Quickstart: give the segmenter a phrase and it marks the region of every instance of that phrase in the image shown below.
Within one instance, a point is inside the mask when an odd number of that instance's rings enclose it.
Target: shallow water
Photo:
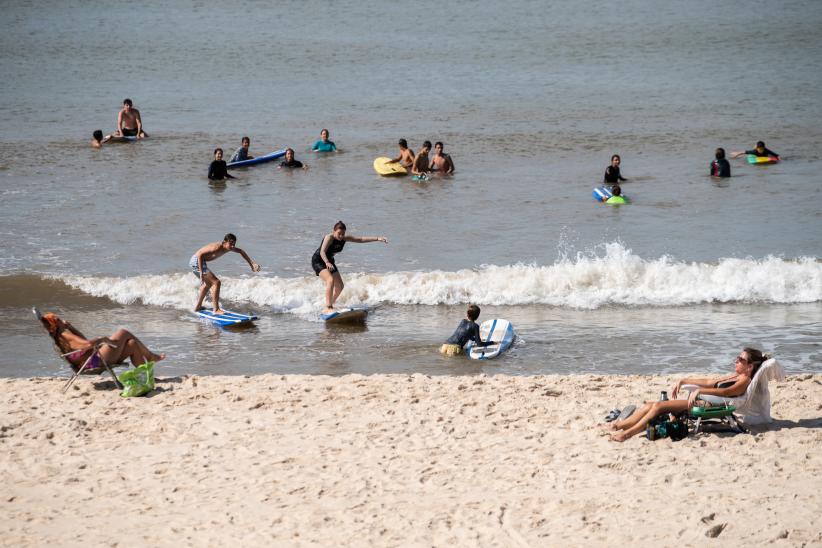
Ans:
[[[100,6],[16,2],[5,7],[0,32],[0,149],[0,312],[0,375],[57,374],[57,365],[29,311],[30,306],[59,310],[90,334],[102,334],[123,323],[171,357],[162,368],[176,372],[474,372],[670,372],[707,368],[721,371],[744,343],[778,352],[789,371],[818,371],[822,317],[822,212],[818,200],[822,107],[822,11],[818,2],[785,2],[776,17],[762,18],[756,4],[745,9],[701,1],[683,6],[631,1],[620,4],[551,4],[471,2],[418,4],[427,25],[375,25],[395,18],[404,4],[309,1],[276,7],[247,3],[240,7],[116,2]],[[265,270],[253,276],[239,257],[226,257],[211,265],[224,282],[225,305],[262,315],[255,330],[220,331],[189,316],[197,282],[185,266],[194,250],[230,231]],[[349,244],[337,260],[347,284],[341,303],[363,302],[375,307],[365,329],[327,329],[317,318],[323,288],[309,268],[310,256],[338,218],[355,234],[386,235],[391,244]],[[507,317],[521,336],[513,352],[487,366],[441,358],[434,351],[457,324],[468,301],[482,305],[482,318]],[[379,178],[370,167],[374,157],[394,154],[400,136],[416,150],[423,139],[444,141],[457,166],[456,176],[423,183]],[[309,170],[285,173],[270,164],[238,171],[238,180],[214,184],[204,179],[213,148],[221,145],[229,155],[247,133],[255,154],[292,145]],[[92,150],[86,145],[93,129],[112,131],[120,101],[128,95],[141,111],[150,140]],[[734,178],[719,183],[706,176],[714,148],[749,149],[758,138],[783,155],[784,163],[765,167],[732,161]],[[630,207],[600,207],[589,195],[613,153],[621,153]],[[323,158],[307,152],[324,126],[342,152]],[[140,40],[114,40],[131,24]]]

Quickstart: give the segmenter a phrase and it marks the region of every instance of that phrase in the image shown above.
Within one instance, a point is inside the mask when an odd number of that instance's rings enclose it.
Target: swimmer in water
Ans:
[[[735,159],[742,155],[753,155],[757,157],[774,157],[778,159],[780,158],[778,154],[772,151],[766,147],[764,141],[758,141],[755,148],[752,150],[740,151],[732,152],[731,157]]]
[[[712,177],[726,178],[731,176],[731,169],[730,164],[725,157],[725,149],[720,147],[715,150],[715,160],[710,163],[710,173]]]
[[[407,169],[412,166],[415,156],[413,150],[408,147],[406,139],[402,138],[398,140],[398,146],[400,150],[399,156],[386,162],[387,163],[400,163],[401,166]]]
[[[209,167],[208,174],[208,179],[215,180],[234,179],[235,177],[231,176],[227,171],[226,161],[222,160],[223,156],[223,152],[222,148],[216,148],[214,151],[214,159]]]
[[[621,182],[629,180],[621,176],[620,169],[621,159],[619,155],[615,154],[611,157],[611,164],[606,168],[604,176],[604,184],[609,185],[617,184]]]

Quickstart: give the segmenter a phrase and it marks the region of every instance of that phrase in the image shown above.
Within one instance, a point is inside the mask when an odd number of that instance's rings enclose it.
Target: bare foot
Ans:
[[[167,357],[165,353],[161,353],[159,354],[152,354],[152,361],[158,362],[163,360]]]
[[[225,312],[223,309],[219,308],[215,309],[213,311],[214,314],[219,315],[225,314]]]
[[[630,436],[627,436],[626,432],[617,432],[610,436],[610,441],[624,442]]]
[[[336,311],[333,307],[327,307],[325,308],[324,308],[322,313],[325,314],[330,314]]]
[[[606,423],[601,423],[597,425],[597,429],[598,428],[605,431],[616,431],[617,427],[614,420],[614,422]]]

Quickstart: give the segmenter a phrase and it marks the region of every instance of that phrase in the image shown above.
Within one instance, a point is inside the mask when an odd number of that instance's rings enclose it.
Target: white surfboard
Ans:
[[[483,322],[480,327],[480,336],[483,341],[493,341],[493,344],[484,347],[475,345],[472,340],[466,344],[465,351],[470,359],[486,360],[495,358],[509,349],[516,338],[516,334],[510,322],[504,319],[490,319]]]
[[[223,314],[215,314],[211,309],[202,309],[196,312],[196,315],[203,319],[205,319],[223,327],[246,325],[250,325],[259,318],[256,316],[251,316],[231,311],[225,310]]]
[[[346,324],[365,323],[368,313],[368,309],[362,305],[357,307],[353,307],[337,309],[328,314],[321,314],[320,317],[328,324]]]

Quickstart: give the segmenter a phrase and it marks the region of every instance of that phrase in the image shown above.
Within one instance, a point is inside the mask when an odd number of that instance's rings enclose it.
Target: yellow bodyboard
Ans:
[[[398,176],[407,175],[408,171],[398,163],[388,163],[391,158],[385,157],[379,157],[374,160],[373,165],[374,168],[377,173],[383,176]]]

